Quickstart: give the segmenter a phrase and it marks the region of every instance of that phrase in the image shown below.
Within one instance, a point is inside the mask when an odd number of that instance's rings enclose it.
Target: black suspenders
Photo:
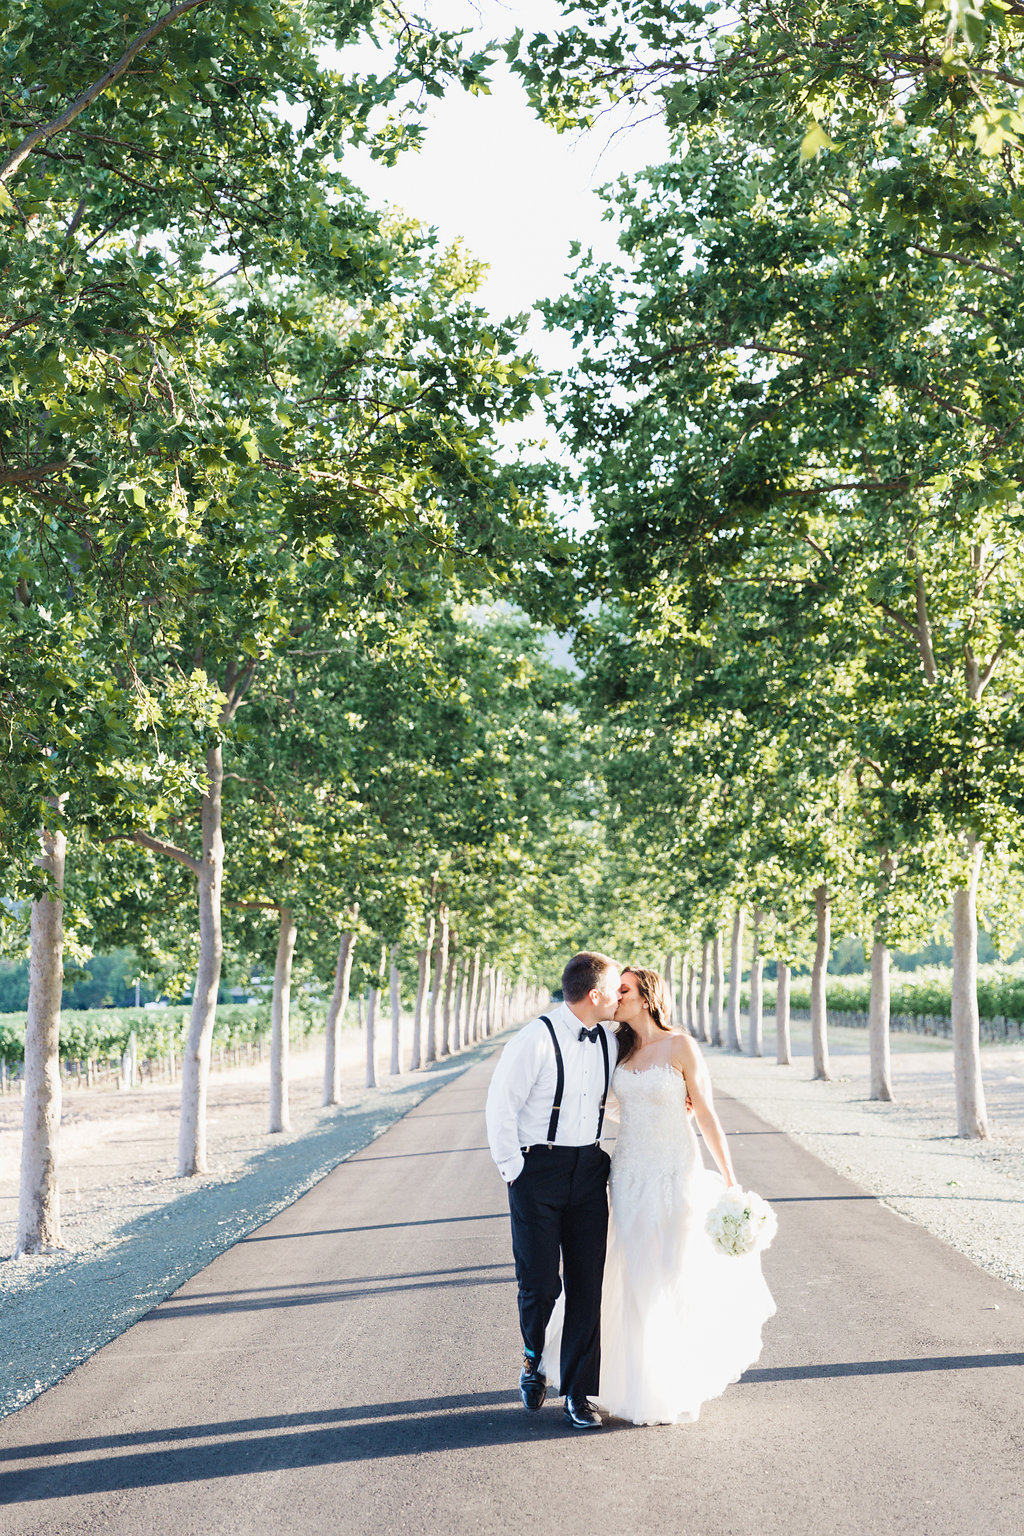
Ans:
[[[603,1055],[604,1069],[604,1087],[600,1103],[596,1142],[600,1143],[603,1127],[603,1123],[605,1112],[605,1106],[610,1084],[610,1077],[609,1054],[606,1035],[604,1030],[600,1029],[599,1039]]]
[[[547,1027],[554,1049],[556,1065],[556,1085],[554,1099],[547,1131],[547,1143],[549,1147],[553,1145],[556,1138],[564,1086],[564,1064],[554,1027],[549,1017],[541,1015],[541,1020]],[[599,1039],[602,1051],[604,1067],[604,1087],[600,1102],[596,1142],[600,1142],[602,1132],[606,1101],[610,1084],[610,1066],[607,1040],[604,1030],[599,1029]]]
[[[552,1022],[547,1016],[541,1016],[542,1022],[546,1025],[549,1032],[554,1050],[556,1063],[556,1085],[554,1099],[547,1132],[547,1142],[549,1146],[555,1142],[564,1087],[564,1069],[563,1060]]]

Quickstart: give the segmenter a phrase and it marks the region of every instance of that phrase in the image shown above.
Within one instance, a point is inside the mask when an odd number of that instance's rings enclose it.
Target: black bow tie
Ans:
[[[600,1027],[596,1026],[591,1029],[582,1026],[578,1035],[578,1039],[581,1043],[585,1038],[594,1044],[598,1041],[600,1034]]]

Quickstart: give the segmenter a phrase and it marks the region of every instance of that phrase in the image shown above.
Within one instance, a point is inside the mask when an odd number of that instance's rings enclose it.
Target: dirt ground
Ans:
[[[65,1088],[60,1139],[60,1179],[63,1238],[76,1251],[96,1247],[128,1220],[178,1197],[184,1184],[176,1175],[180,1087],[156,1084],[123,1091],[113,1088]],[[219,1183],[236,1174],[272,1142],[287,1142],[307,1134],[332,1112],[321,1107],[324,1039],[315,1037],[310,1049],[291,1053],[288,1073],[291,1131],[281,1136],[269,1136],[269,1062],[211,1071],[208,1095],[208,1182]],[[19,1093],[0,1095],[0,1257],[13,1251],[17,1213],[23,1101]],[[354,1026],[341,1034],[342,1089],[361,1088],[365,1075],[364,1037]],[[377,1064],[378,1083],[387,1084],[390,1038],[378,1041]],[[411,1019],[403,1019],[403,1060],[410,1059]]]
[[[764,1059],[707,1051],[716,1089],[733,1096],[902,1215],[920,1223],[982,1267],[1019,1289],[1024,1289],[1024,1048],[1018,1042],[983,1045],[982,1068],[991,1139],[971,1142],[957,1138],[952,1053],[949,1041],[892,1031],[892,1077],[896,1103],[871,1101],[866,1029],[830,1026],[831,1082],[812,1081],[809,1024],[793,1022],[793,1066],[781,1067],[774,1062],[774,1020],[766,1021]]]

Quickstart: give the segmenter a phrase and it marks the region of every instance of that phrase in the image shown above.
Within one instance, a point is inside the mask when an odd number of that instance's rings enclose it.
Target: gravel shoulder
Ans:
[[[982,1268],[1024,1291],[1024,1049],[1018,1045],[990,1045],[982,1047],[983,1073],[991,1133],[989,1142],[961,1141],[955,1134],[952,1051],[947,1042],[893,1032],[892,1077],[898,1103],[885,1104],[869,1100],[869,1062],[865,1029],[830,1027],[829,1036],[833,1080],[827,1083],[811,1081],[809,1024],[793,1021],[793,1065],[776,1065],[774,1030],[766,1020],[765,1055],[758,1059],[704,1047],[715,1089],[732,1096],[900,1214],[925,1227]]]
[[[62,1230],[67,1249],[50,1255],[0,1260],[0,1418],[23,1406],[128,1327],[219,1254],[292,1202],[423,1100],[493,1049],[491,1040],[425,1071],[394,1078],[378,1074],[379,1088],[366,1090],[362,1037],[354,1029],[344,1036],[342,1103],[327,1110],[321,1106],[323,1049],[292,1055],[289,1074],[292,1131],[267,1135],[269,1064],[211,1073],[208,1101],[208,1174],[185,1182],[175,1176],[179,1091],[168,1087],[70,1092],[65,1097],[61,1134]],[[14,1246],[22,1100],[12,1094],[0,1100],[0,1252],[10,1254]]]

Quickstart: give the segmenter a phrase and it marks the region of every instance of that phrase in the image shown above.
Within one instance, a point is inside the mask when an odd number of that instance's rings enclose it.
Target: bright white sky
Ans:
[[[455,89],[428,107],[426,143],[419,154],[406,154],[392,170],[374,163],[366,154],[348,151],[342,168],[378,204],[392,203],[437,230],[447,242],[461,235],[472,253],[490,266],[481,301],[497,318],[527,310],[539,299],[566,291],[570,241],[576,240],[608,257],[615,256],[615,228],[602,220],[596,189],[619,175],[665,159],[666,137],[660,120],[630,122],[624,114],[604,118],[589,134],[558,135],[535,117],[518,82],[509,73],[502,58],[492,69],[492,93],[476,97]],[[427,0],[421,10],[438,26],[473,28],[475,47],[523,28],[527,35],[557,28],[561,12],[550,0]],[[535,317],[528,339],[546,366],[562,366],[569,360],[566,345],[543,330]],[[360,53],[373,68],[380,55]]]

